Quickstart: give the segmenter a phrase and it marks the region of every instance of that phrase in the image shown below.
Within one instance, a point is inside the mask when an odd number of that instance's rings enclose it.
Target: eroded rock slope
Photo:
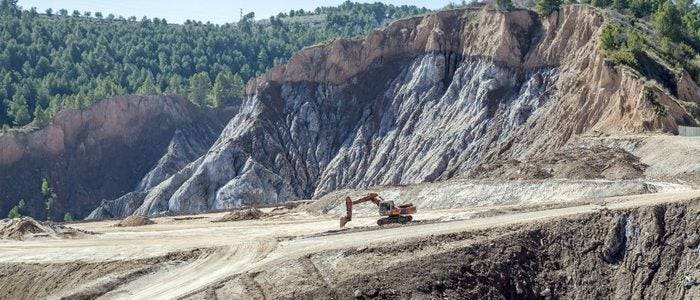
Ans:
[[[615,66],[604,59],[598,51],[598,37],[606,18],[595,9],[585,6],[566,6],[546,18],[540,18],[531,11],[521,10],[504,13],[480,9],[453,10],[397,21],[363,39],[334,41],[302,50],[289,61],[248,84],[248,96],[237,115],[206,154],[144,195],[138,214],[155,215],[167,212],[194,212],[259,203],[274,203],[323,195],[337,189],[389,184],[406,184],[442,180],[465,174],[479,164],[504,159],[524,159],[553,152],[562,147],[574,136],[593,132],[614,134],[650,131],[675,132],[679,124],[696,125],[700,89],[682,75],[658,81],[625,67]]]
[[[105,100],[86,110],[67,110],[59,113],[46,128],[28,133],[7,133],[0,136],[0,215],[5,216],[9,209],[23,198],[27,203],[25,213],[42,219],[46,213],[44,201],[40,188],[42,179],[46,177],[57,196],[51,215],[54,220],[62,219],[64,213],[68,212],[77,217],[84,217],[104,199],[114,199],[134,190],[141,191],[150,189],[154,182],[159,182],[169,177],[200,156],[211,146],[230,116],[232,112],[200,110],[184,99],[164,96],[127,96]]]

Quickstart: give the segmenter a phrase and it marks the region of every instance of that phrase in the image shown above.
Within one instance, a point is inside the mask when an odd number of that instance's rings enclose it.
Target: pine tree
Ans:
[[[219,73],[216,79],[211,94],[212,106],[217,107],[224,105],[229,105],[234,103],[243,97],[243,82],[240,76],[232,74],[229,70]]]
[[[553,12],[558,10],[562,3],[562,0],[536,0],[535,2],[535,6],[537,13],[541,16],[547,16]]]
[[[620,27],[616,25],[607,25],[603,28],[602,32],[600,41],[601,41],[600,47],[604,50],[612,51],[620,49],[622,47],[623,41],[621,38],[622,33]]]
[[[63,217],[64,222],[72,222],[74,221],[74,217],[68,212],[67,211],[64,215],[64,219]]]
[[[165,92],[166,94],[175,95],[186,96],[186,90],[183,83],[183,79],[181,75],[176,74],[172,76],[168,82],[168,85]]]
[[[51,211],[53,207],[56,196],[56,195],[46,179],[47,178],[43,178],[42,180],[41,187],[41,192],[44,198],[46,211],[47,220],[51,220]]]
[[[26,98],[21,94],[17,93],[13,98],[13,99],[10,103],[8,110],[8,114],[13,120],[13,124],[16,126],[23,126],[27,124],[32,120],[29,114],[29,110]]]
[[[627,42],[626,40],[627,48],[628,50],[635,54],[642,52],[645,46],[645,40],[634,30],[629,30],[627,34]]]
[[[154,83],[151,75],[149,73],[149,75],[137,91],[137,94],[144,95],[156,95],[161,94],[160,87],[159,87]]]
[[[190,78],[190,83],[189,85],[190,91],[189,95],[190,101],[199,106],[202,107],[206,106],[207,102],[207,97],[211,88],[211,82],[209,77],[206,72],[201,72],[194,75]]]
[[[613,0],[613,7],[616,9],[621,11],[628,8],[629,5],[627,0]]]
[[[511,10],[514,6],[512,0],[495,0],[495,7],[499,10],[503,11],[507,11]]]
[[[3,14],[11,14],[15,13],[18,9],[17,4],[18,0],[3,0],[1,1],[0,2],[0,13]]]
[[[34,114],[34,122],[39,126],[43,126],[49,123],[49,116],[47,112],[40,106],[42,105],[38,105],[35,107]]]
[[[24,212],[26,204],[24,200],[20,200],[16,205],[12,207],[8,214],[8,218],[12,219],[15,218],[21,218],[24,214]]]
[[[109,78],[98,78],[96,84],[95,88],[93,91],[93,97],[98,100],[100,100],[114,96],[124,94],[125,90],[113,79]]]
[[[654,23],[656,31],[663,37],[667,38],[674,42],[681,40],[683,24],[681,17],[681,15],[676,6],[672,1],[666,1],[659,7],[654,16]]]
[[[610,0],[592,0],[592,5],[603,8],[608,7],[610,4]]]

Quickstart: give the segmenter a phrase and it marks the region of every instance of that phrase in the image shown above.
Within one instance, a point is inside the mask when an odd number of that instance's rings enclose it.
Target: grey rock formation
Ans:
[[[178,187],[191,177],[194,172],[196,167],[200,164],[203,158],[199,158],[191,163],[181,170],[150,190],[145,197],[141,206],[134,212],[139,215],[153,215],[165,213],[171,210],[168,201],[177,190]]]
[[[158,162],[154,168],[144,176],[136,190],[139,191],[145,191],[149,190],[176,173],[201,156],[206,152],[216,139],[221,129],[221,124],[213,124],[203,123],[204,127],[187,127],[176,130],[165,154]]]
[[[454,10],[398,21],[362,40],[340,40],[302,50],[289,61],[248,84],[248,96],[240,110],[208,152],[197,162],[157,186],[158,196],[148,197],[136,213],[152,215],[170,212],[197,212],[256,204],[267,204],[320,196],[337,189],[390,184],[407,184],[448,179],[465,173],[478,164],[499,159],[521,159],[549,153],[562,147],[575,135],[589,132],[620,133],[653,130],[673,131],[680,122],[697,122],[696,117],[686,111],[682,102],[692,101],[663,85],[651,85],[629,70],[609,65],[597,52],[597,37],[604,19],[595,9],[568,5],[542,22],[533,12],[517,11],[506,13],[483,10]],[[667,113],[661,114],[642,96],[651,89]]]
[[[161,187],[161,185],[168,186],[184,176],[189,176],[187,166],[203,155],[212,144],[221,130],[206,125],[214,126],[218,125],[205,123],[200,127],[186,127],[176,130],[170,143],[165,153],[157,163],[154,168],[144,176],[135,191],[110,201],[103,200],[98,207],[94,209],[86,219],[93,220],[116,218],[122,218],[132,214],[138,209],[143,206],[158,212],[167,211],[167,207],[161,207],[162,201],[155,200],[165,196],[170,197],[172,192],[168,193],[166,188]]]
[[[130,215],[139,207],[141,206],[147,193],[145,192],[134,191],[126,194],[114,200],[103,200],[98,207],[93,210],[85,219],[88,220],[98,220],[118,218]]]

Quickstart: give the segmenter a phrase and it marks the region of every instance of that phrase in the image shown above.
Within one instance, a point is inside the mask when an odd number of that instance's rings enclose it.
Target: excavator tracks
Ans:
[[[413,218],[409,215],[405,216],[394,216],[382,218],[378,220],[377,219],[377,223],[380,227],[381,226],[392,224],[405,224],[411,222]]]

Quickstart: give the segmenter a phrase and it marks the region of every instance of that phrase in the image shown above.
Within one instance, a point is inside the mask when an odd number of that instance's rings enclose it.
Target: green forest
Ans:
[[[336,7],[320,7],[313,11],[295,10],[262,20],[256,20],[254,13],[245,14],[238,22],[221,25],[191,21],[180,24],[169,24],[166,19],[125,17],[99,12],[86,12],[49,9],[43,12],[18,7],[17,0],[1,0],[0,5],[0,126],[4,128],[31,125],[42,126],[57,112],[66,107],[83,109],[102,99],[121,94],[176,94],[185,96],[197,105],[217,106],[230,104],[242,98],[244,82],[277,64],[284,62],[294,53],[302,48],[328,39],[361,35],[394,19],[427,12],[426,8],[386,5],[381,3],[365,4],[348,2]]]
[[[122,94],[175,94],[184,96],[199,106],[214,106],[234,104],[242,98],[244,83],[275,65],[284,62],[301,48],[334,38],[362,35],[395,19],[428,12],[424,7],[387,5],[380,3],[355,3],[348,1],[336,7],[320,7],[313,11],[295,10],[262,20],[256,20],[254,13],[244,14],[238,22],[221,25],[191,21],[181,24],[169,24],[166,19],[125,17],[99,12],[86,12],[49,9],[43,12],[17,7],[17,0],[1,0],[0,5],[0,128],[4,129],[28,125],[43,126],[57,112],[66,107],[85,108],[102,99]],[[700,76],[700,62],[697,55],[700,45],[700,7],[690,0],[579,0],[585,4],[615,10],[632,19],[642,19],[653,25],[661,38],[656,43],[619,28],[605,28],[602,46],[610,58],[634,66],[634,55],[643,47],[655,47],[667,60],[688,71],[697,80]],[[534,9],[546,16],[563,4],[576,4],[576,0],[536,0]],[[496,8],[506,10],[514,8],[512,0],[494,1]],[[451,4],[446,8],[477,4],[462,1],[461,5]]]

